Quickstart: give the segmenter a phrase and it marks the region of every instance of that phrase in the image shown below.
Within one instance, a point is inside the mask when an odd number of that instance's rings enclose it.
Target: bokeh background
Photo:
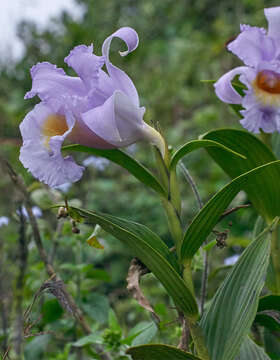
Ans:
[[[70,224],[66,221],[57,222],[55,211],[50,209],[51,205],[62,201],[66,195],[69,200],[82,207],[97,210],[143,223],[162,236],[167,243],[171,244],[164,214],[156,195],[119,167],[101,159],[75,154],[76,159],[87,166],[84,177],[78,183],[53,190],[37,182],[19,163],[18,158],[21,141],[18,125],[39,99],[23,100],[24,95],[31,87],[30,67],[38,62],[48,61],[64,68],[69,75],[75,75],[64,63],[64,58],[75,45],[93,43],[96,54],[100,54],[103,40],[121,26],[131,26],[139,33],[140,41],[138,49],[123,59],[117,53],[125,45],[116,39],[112,44],[111,60],[131,77],[138,90],[142,105],[146,107],[146,120],[158,122],[170,145],[174,148],[214,128],[225,127],[240,128],[237,117],[232,110],[216,98],[211,80],[215,80],[226,71],[241,63],[225,49],[225,44],[239,33],[239,24],[244,23],[267,27],[262,8],[277,5],[276,1],[251,0],[229,1],[207,0],[190,1],[178,0],[47,0],[2,0],[0,4],[0,52],[0,152],[24,179],[32,195],[45,248],[53,259],[55,268],[66,283],[68,289],[84,312],[96,335],[96,341],[103,343],[116,359],[126,359],[123,353],[125,346],[120,340],[146,329],[130,341],[134,345],[150,341],[158,341],[177,344],[180,331],[172,306],[163,289],[150,274],[142,282],[144,291],[148,296],[162,320],[162,325],[158,330],[149,316],[126,291],[126,275],[132,255],[116,240],[101,231],[99,238],[105,250],[93,249],[85,242],[92,230],[83,224],[78,235],[72,233]],[[28,307],[35,294],[47,277],[33,241],[27,216],[25,220],[25,241],[28,255],[23,274],[20,268],[20,230],[22,226],[19,215],[21,199],[6,173],[1,169],[0,184],[0,216],[9,217],[9,224],[0,226],[0,354],[4,352],[9,343],[12,347],[11,352],[15,359],[48,359],[91,359],[87,345],[80,341],[83,335],[74,320],[63,311],[55,298],[45,293],[33,306],[31,317],[35,321],[34,332],[51,332],[25,339],[18,354],[14,349],[17,315]],[[230,229],[227,248],[222,250],[213,248],[210,255],[210,276],[208,292],[210,298],[229,268],[231,256],[239,255],[248,242],[253,229],[254,209],[246,209],[232,215],[219,225],[221,230]],[[202,149],[183,160],[194,178],[204,202],[208,199],[229,180]],[[198,210],[194,196],[182,173],[178,173],[183,201],[183,216],[186,226]],[[127,150],[152,170],[154,165],[150,147],[138,143]],[[202,259],[199,253],[195,264],[196,289],[199,295]],[[247,202],[246,196],[241,192],[235,201],[239,205]],[[24,281],[19,289],[17,280],[21,274]],[[17,298],[21,297],[20,310]]]

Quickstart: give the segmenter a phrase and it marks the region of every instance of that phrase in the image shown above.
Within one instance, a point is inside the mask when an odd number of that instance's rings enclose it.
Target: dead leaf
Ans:
[[[128,282],[127,288],[131,293],[134,299],[136,299],[140,306],[152,313],[153,318],[159,323],[160,319],[147,299],[143,293],[140,287],[140,277],[150,272],[140,260],[136,258],[133,258],[130,264],[130,265],[127,278],[127,284]]]

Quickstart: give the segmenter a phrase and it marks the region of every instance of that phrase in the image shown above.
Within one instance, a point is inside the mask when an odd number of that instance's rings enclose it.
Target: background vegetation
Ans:
[[[87,343],[93,340],[104,345],[113,355],[113,359],[125,359],[125,344],[139,344],[153,340],[177,345],[180,331],[164,290],[152,276],[147,275],[142,283],[163,324],[158,330],[149,316],[131,297],[126,289],[126,278],[131,256],[118,241],[102,232],[98,238],[104,249],[91,248],[86,241],[92,230],[86,225],[80,226],[80,234],[73,234],[70,223],[66,220],[57,221],[55,211],[48,208],[54,203],[62,201],[66,193],[69,200],[89,209],[93,209],[137,221],[147,225],[169,242],[169,235],[164,214],[156,197],[127,173],[115,165],[93,159],[81,181],[66,189],[52,190],[34,180],[19,163],[18,156],[21,142],[18,125],[37,100],[23,100],[24,94],[31,88],[30,67],[39,61],[48,61],[66,69],[67,73],[74,75],[64,64],[63,59],[75,45],[93,43],[96,52],[100,54],[103,40],[121,26],[130,26],[136,29],[140,38],[139,48],[124,59],[119,57],[117,51],[123,44],[114,39],[111,60],[130,75],[137,87],[143,105],[147,108],[146,120],[157,121],[173,148],[216,127],[240,127],[236,115],[215,97],[212,85],[202,80],[215,79],[239,63],[225,48],[227,41],[239,33],[239,23],[248,23],[266,27],[262,8],[277,5],[275,1],[253,0],[229,1],[200,0],[195,2],[166,0],[118,0],[76,0],[86,10],[78,23],[67,12],[51,21],[47,30],[41,31],[32,23],[19,23],[18,33],[25,46],[23,57],[16,61],[1,61],[0,104],[0,154],[10,161],[17,173],[22,175],[31,193],[32,200],[43,212],[38,220],[44,247],[53,260],[55,269],[82,310],[94,333],[95,339],[87,340],[72,316],[63,310],[54,296],[46,293],[40,295],[32,307],[29,320],[34,323],[29,333],[44,334],[20,339],[17,335],[19,326],[26,326],[22,314],[32,302],[35,294],[48,278],[35,246],[28,218],[21,209],[23,199],[3,170],[0,179],[0,216],[10,217],[9,225],[0,227],[0,341],[2,354],[11,345],[10,358],[40,359],[84,359],[95,358]],[[227,249],[212,249],[210,259],[209,298],[229,268],[224,266],[224,259],[241,252],[248,243],[247,236],[253,229],[254,209],[248,208],[232,215],[219,225],[221,230],[230,229]],[[225,175],[202,149],[189,157],[184,163],[193,174],[204,202],[228,180]],[[180,174],[181,189],[184,202],[184,218],[187,224],[197,210],[195,199],[184,177]],[[153,162],[148,146],[138,145],[129,149],[143,163],[152,168]],[[201,259],[198,254],[196,264],[196,289],[199,294],[201,278]],[[280,355],[276,336],[267,338],[275,358]],[[242,192],[236,201],[237,205],[246,203],[246,197]],[[80,155],[80,163],[86,156]]]

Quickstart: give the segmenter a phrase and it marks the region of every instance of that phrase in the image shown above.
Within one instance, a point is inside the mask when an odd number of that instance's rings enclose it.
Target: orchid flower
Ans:
[[[159,147],[160,151],[164,155],[164,140],[156,130],[143,121],[145,107],[140,107],[138,93],[131,79],[125,73],[110,62],[109,53],[112,39],[116,37],[121,39],[127,44],[127,51],[119,53],[123,57],[138,47],[138,35],[132,28],[124,27],[114,33],[105,40],[102,47],[102,56],[93,55],[93,46],[82,45],[75,47],[65,59],[66,64],[74,69],[78,76],[72,77],[65,74],[64,70],[46,62],[39,63],[31,68],[32,88],[24,97],[28,99],[38,95],[41,101],[26,116],[20,125],[23,142],[20,154],[20,159],[23,164],[36,178],[52,187],[58,186],[65,183],[79,181],[85,168],[75,163],[71,156],[63,157],[61,153],[61,146],[65,140],[82,145],[103,149],[125,147],[138,141],[148,141]],[[107,71],[101,70],[104,65]]]
[[[214,84],[217,96],[223,101],[232,104],[241,104],[244,109],[239,112],[244,116],[240,122],[244,128],[254,133],[259,133],[261,128],[265,133],[271,133],[275,131],[280,132],[280,7],[274,7],[263,10],[268,22],[268,31],[262,28],[254,27],[247,25],[241,25],[241,32],[235,40],[228,44],[228,49],[240,58],[244,62],[246,66],[237,67],[224,75]],[[231,82],[237,76],[239,76],[239,81],[245,85],[244,96],[241,96],[234,88]]]

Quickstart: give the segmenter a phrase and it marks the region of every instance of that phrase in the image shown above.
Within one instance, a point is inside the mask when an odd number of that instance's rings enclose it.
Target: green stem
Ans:
[[[171,202],[172,201],[167,200],[164,198],[162,198],[162,203],[166,213],[168,222],[169,230],[173,239],[176,249],[179,260],[180,258],[180,254],[183,237],[183,235],[180,218],[176,210]]]
[[[205,345],[203,334],[201,329],[197,322],[193,322],[189,321],[189,325],[191,334],[195,347],[198,357],[202,360],[210,360],[209,354],[207,349]]]
[[[165,154],[165,159],[162,158],[160,152],[155,148],[155,154],[161,181],[168,191],[168,198],[162,198],[162,203],[166,213],[170,232],[174,241],[179,261],[181,261],[181,248],[183,240],[183,231],[180,217],[181,211],[181,199],[177,180],[176,169],[170,171],[169,164],[169,155],[167,151]],[[191,334],[198,356],[203,360],[210,360],[207,349],[204,343],[203,335],[198,323],[186,316],[189,326]],[[192,275],[191,265],[192,259],[189,259],[183,263],[183,279],[195,298],[195,293]]]
[[[170,199],[179,217],[181,214],[181,197],[178,183],[177,178],[176,168],[171,170],[170,169],[169,183],[170,195]]]
[[[181,201],[175,172],[170,173],[169,168],[169,157],[168,150],[167,146],[164,160],[156,147],[155,149],[155,155],[158,167],[159,177],[163,185],[168,191],[168,198],[162,198],[162,203],[165,210],[167,216],[169,229],[175,245],[178,256],[180,259],[180,251],[183,238],[183,235],[180,217]]]
[[[183,273],[183,277],[188,287],[192,293],[195,298],[195,293],[193,281],[192,276],[192,272],[191,265],[192,259],[187,259],[186,261],[185,259],[183,266],[184,266]]]

